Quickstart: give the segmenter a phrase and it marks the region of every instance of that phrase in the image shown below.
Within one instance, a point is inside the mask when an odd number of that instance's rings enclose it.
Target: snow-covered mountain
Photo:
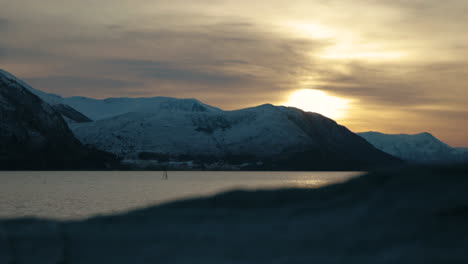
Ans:
[[[468,160],[461,150],[455,149],[441,141],[429,133],[423,133],[411,135],[407,134],[385,134],[377,132],[366,132],[362,133],[357,133],[377,148],[396,157],[409,161],[423,163],[428,163],[439,162],[443,163],[450,162],[456,162],[466,160]]]
[[[75,97],[66,102],[73,102],[72,106],[97,121],[89,123],[71,124],[72,130],[82,142],[119,155],[131,163],[159,166],[182,166],[217,169],[226,167],[226,163],[238,168],[291,169],[356,169],[396,162],[396,159],[379,151],[344,127],[340,126],[334,121],[315,113],[307,113],[295,108],[269,105],[263,105],[256,107],[232,111],[225,111],[202,103],[194,99],[179,99],[162,97],[148,98],[116,98],[101,100]]]
[[[105,168],[105,163],[114,161],[111,155],[85,147],[76,139],[59,112],[55,108],[31,93],[24,83],[5,71],[0,71],[0,156],[0,169],[40,169]]]

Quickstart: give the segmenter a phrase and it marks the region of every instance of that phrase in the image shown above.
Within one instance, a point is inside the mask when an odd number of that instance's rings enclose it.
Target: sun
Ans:
[[[335,96],[329,95],[323,91],[311,89],[302,89],[294,92],[290,95],[287,102],[283,103],[283,105],[288,106],[299,108],[305,111],[310,112],[315,112],[323,115],[335,120],[344,118],[347,114],[351,100],[346,99]]]

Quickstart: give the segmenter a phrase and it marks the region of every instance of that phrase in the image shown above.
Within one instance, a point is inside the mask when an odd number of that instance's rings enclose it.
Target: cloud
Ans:
[[[236,84],[243,83],[247,78],[241,75],[235,75],[224,72],[217,72],[208,70],[204,71],[193,67],[182,68],[181,65],[174,65],[169,62],[154,61],[144,60],[118,59],[116,60],[108,60],[104,62],[109,66],[107,67],[119,67],[124,71],[146,78],[158,80],[169,80],[179,82],[188,82],[186,83],[197,82],[207,84],[223,85],[230,84]],[[237,62],[225,61],[224,63],[239,63]],[[217,63],[223,63],[222,61]]]
[[[13,45],[4,44],[0,42],[0,58],[4,61],[12,61],[17,63],[20,62],[30,62],[33,60],[50,60],[56,56],[47,51],[42,50],[41,48],[31,49],[19,47],[16,47]]]
[[[135,81],[130,81],[114,79],[102,78],[94,78],[75,76],[48,76],[44,77],[30,78],[25,78],[26,83],[27,82],[37,89],[44,90],[57,93],[58,94],[64,94],[69,95],[69,92],[66,90],[81,91],[79,90],[89,92],[95,90],[101,90],[116,89],[120,90],[142,85],[142,83]],[[80,95],[79,92],[73,95]]]
[[[80,40],[71,37],[49,40],[45,38],[41,46],[47,47],[57,58],[46,63],[57,63],[57,71],[50,75],[83,76],[96,79],[102,77],[116,79],[124,78],[138,82],[143,85],[130,87],[125,93],[141,96],[163,95],[181,97],[195,97],[229,109],[241,107],[240,102],[247,106],[259,103],[259,97],[264,102],[278,102],[284,97],[284,93],[296,88],[298,81],[306,71],[320,67],[311,62],[308,53],[317,51],[326,46],[328,42],[282,36],[262,29],[257,25],[241,21],[217,23],[204,25],[182,26],[165,29],[130,30],[125,26],[112,26],[112,34],[104,33],[86,37]],[[91,94],[102,93],[99,97],[118,96],[122,91],[119,86],[114,89],[93,90]],[[58,82],[50,82],[46,89],[59,90],[62,84]],[[17,60],[25,54],[14,53],[10,54],[11,60]],[[240,97],[234,100],[232,96],[226,98],[225,94],[234,91],[238,91],[235,96]],[[68,95],[79,87],[74,85],[63,92]],[[91,92],[83,86],[77,93],[85,94]],[[240,98],[247,95],[247,99]]]

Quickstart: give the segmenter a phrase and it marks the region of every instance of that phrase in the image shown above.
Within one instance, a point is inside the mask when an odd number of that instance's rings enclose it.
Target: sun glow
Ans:
[[[287,29],[297,35],[303,37],[321,40],[326,40],[330,42],[318,53],[315,51],[313,55],[319,58],[331,60],[351,60],[374,61],[379,61],[398,60],[407,57],[410,55],[401,50],[396,50],[390,47],[385,43],[380,43],[363,39],[360,35],[355,32],[347,30],[341,30],[337,28],[333,28],[317,22],[285,22]]]
[[[287,27],[291,29],[296,33],[303,36],[316,39],[325,39],[330,38],[334,36],[334,32],[331,29],[319,24],[305,23],[289,23]]]
[[[349,109],[349,105],[351,100],[329,95],[323,91],[310,89],[302,89],[294,92],[290,95],[287,102],[283,103],[283,105],[288,106],[299,108],[305,111],[318,113],[333,119],[341,119],[345,117]]]

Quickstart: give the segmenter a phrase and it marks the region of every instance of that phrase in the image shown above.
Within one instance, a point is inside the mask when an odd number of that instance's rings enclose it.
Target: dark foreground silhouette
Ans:
[[[370,174],[342,183],[318,189],[286,189],[270,191],[234,191],[207,198],[180,201],[120,215],[94,218],[84,221],[66,222],[32,219],[0,220],[0,263],[114,263],[323,263],[468,263],[468,166],[461,165],[452,167],[412,168],[396,169]]]

